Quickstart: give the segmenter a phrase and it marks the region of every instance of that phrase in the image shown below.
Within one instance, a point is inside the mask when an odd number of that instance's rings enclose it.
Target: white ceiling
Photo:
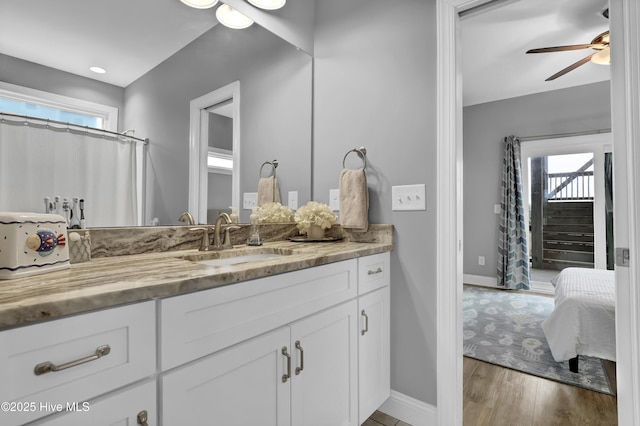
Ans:
[[[217,24],[215,9],[199,10],[188,7],[177,0],[14,0],[2,2],[0,14],[0,53],[123,87],[128,85]],[[99,66],[107,70],[107,74],[99,75],[87,70],[91,66]]]
[[[214,9],[198,10],[185,6],[178,0],[4,0],[0,17],[0,52],[5,54],[123,87],[128,85],[217,24]],[[462,63],[465,106],[550,90],[608,80],[610,67],[589,63],[552,82],[544,82],[545,78],[589,54],[592,50],[525,55],[526,50],[539,47],[588,43],[598,34],[608,29],[608,21],[600,15],[606,4],[606,0],[500,0],[498,5],[462,18]],[[108,70],[107,74],[97,75],[87,69],[95,64]]]
[[[462,19],[462,65],[464,106],[471,105],[551,90],[609,80],[610,76],[609,66],[588,63],[549,83],[543,80],[595,51],[591,49],[573,51],[535,54],[524,54],[528,49],[543,47],[590,43],[594,37],[608,29],[609,21],[600,14],[607,6],[607,0],[508,0]]]

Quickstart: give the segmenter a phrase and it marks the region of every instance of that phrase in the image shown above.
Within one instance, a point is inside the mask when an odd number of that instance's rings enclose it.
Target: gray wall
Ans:
[[[464,273],[492,277],[496,276],[497,263],[498,215],[493,213],[493,206],[500,203],[500,188],[503,151],[502,138],[509,135],[532,136],[611,128],[610,91],[609,81],[598,83],[465,107],[463,111],[464,205]],[[478,256],[486,256],[486,266],[478,265]]]
[[[123,110],[124,106],[124,89],[116,86],[83,77],[10,56],[0,54],[0,80],[12,84],[93,102],[118,108],[119,112],[118,119],[118,127],[120,131],[125,130],[122,124],[124,120]],[[136,136],[141,135],[137,131]]]
[[[298,190],[300,201],[310,198],[311,116],[311,58],[256,24],[242,31],[232,30],[218,25],[126,88],[125,93],[125,123],[138,129],[150,139],[147,167],[147,187],[146,222],[157,216],[162,224],[177,223],[178,216],[188,207],[189,113],[190,101],[236,80],[240,80],[241,116],[241,192],[256,192],[261,162],[276,158],[280,161],[279,178],[281,191]],[[241,220],[248,221],[249,212],[241,211]]]
[[[435,39],[435,0],[399,0],[391,3],[383,0],[323,0],[316,2],[316,27],[314,53],[314,179],[313,192],[315,200],[328,203],[330,189],[337,188],[343,156],[349,149],[363,145],[367,148],[368,165],[367,174],[370,197],[370,223],[393,223],[395,227],[395,248],[391,256],[391,386],[395,390],[430,404],[436,405],[436,285],[435,279],[436,233],[436,148],[435,133],[436,61],[430,41]],[[391,212],[391,185],[426,183],[427,211]]]
[[[208,146],[228,150],[233,150],[233,119],[228,117],[212,113],[209,113],[209,139]]]

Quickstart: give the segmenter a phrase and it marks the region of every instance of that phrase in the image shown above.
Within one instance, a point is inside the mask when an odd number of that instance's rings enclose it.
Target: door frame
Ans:
[[[436,242],[438,248],[436,274],[437,298],[437,424],[443,426],[462,425],[462,207],[462,87],[460,61],[459,10],[487,3],[487,0],[436,0],[437,38],[437,131],[437,227]],[[637,223],[637,214],[640,210],[640,197],[636,196],[634,189],[640,187],[640,172],[632,166],[640,163],[640,149],[635,149],[634,142],[640,140],[640,34],[636,24],[640,19],[640,3],[635,0],[610,0],[611,39],[621,41],[612,45],[611,83],[612,119],[612,131],[614,138],[614,182],[614,211],[616,246],[630,249],[629,267],[616,267],[617,298],[616,302],[618,390],[618,424],[640,424],[640,404],[635,404],[640,398],[640,350],[640,290],[629,284],[640,282],[638,243],[640,239],[640,227]]]
[[[239,206],[240,196],[240,81],[235,81],[222,87],[190,101],[189,167],[188,210],[193,216],[196,224],[207,224],[208,170],[207,162],[208,156],[208,108],[214,105],[229,99],[233,99],[232,109],[233,113],[232,136],[233,166],[232,175],[232,205]]]
[[[563,138],[545,139],[521,142],[521,152],[523,179],[523,192],[524,200],[529,199],[530,189],[530,183],[527,178],[529,169],[527,158],[536,157],[583,153],[594,153],[594,196],[593,213],[594,235],[594,269],[606,269],[606,231],[604,173],[604,152],[611,152],[611,133],[598,133],[600,134],[576,136]],[[529,229],[529,209],[525,208],[524,214],[525,218],[525,229]]]

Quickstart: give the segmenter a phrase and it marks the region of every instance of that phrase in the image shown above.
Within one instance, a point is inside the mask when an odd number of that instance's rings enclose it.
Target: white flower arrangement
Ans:
[[[257,209],[257,213],[259,218],[260,223],[271,223],[294,222],[294,215],[292,210],[287,206],[282,205],[277,202],[270,202],[272,203],[267,203],[261,206]]]
[[[311,201],[298,209],[295,214],[295,220],[297,228],[305,234],[313,224],[325,229],[331,228],[332,225],[337,223],[337,217],[327,204]]]

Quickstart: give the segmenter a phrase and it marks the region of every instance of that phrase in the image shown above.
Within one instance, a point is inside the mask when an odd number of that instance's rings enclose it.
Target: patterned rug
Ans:
[[[464,338],[464,356],[499,365],[541,377],[611,395],[613,394],[601,361],[596,358],[579,356],[579,373],[572,373],[569,369],[568,361],[558,363],[553,359],[540,324],[552,313],[554,305],[553,298],[517,291],[497,290],[465,285],[463,298]]]

